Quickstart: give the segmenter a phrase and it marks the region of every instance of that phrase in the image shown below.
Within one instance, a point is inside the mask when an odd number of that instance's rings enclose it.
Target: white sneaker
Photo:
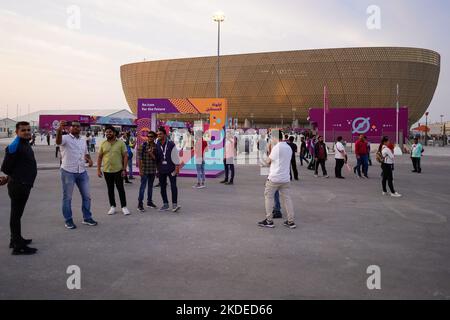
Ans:
[[[112,215],[116,213],[116,208],[113,206],[111,206],[111,207],[107,214],[110,215]]]
[[[397,192],[389,194],[393,197],[401,197],[402,195]]]
[[[329,178],[329,175],[325,175],[327,176],[324,176],[324,178]]]
[[[125,207],[123,207],[122,210],[123,214],[126,215],[130,215],[131,214],[129,210]]]
[[[315,174],[314,173],[314,177],[318,178],[317,177],[319,176]]]
[[[384,196],[388,195],[388,192],[382,192],[383,197]]]

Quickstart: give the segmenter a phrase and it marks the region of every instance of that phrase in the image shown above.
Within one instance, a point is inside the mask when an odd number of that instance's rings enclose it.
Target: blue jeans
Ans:
[[[133,157],[129,157],[131,158],[128,158],[128,170],[129,178],[133,178],[133,166],[132,161]]]
[[[63,215],[66,221],[72,219],[72,211],[71,204],[74,186],[76,184],[80,192],[82,199],[82,210],[84,220],[92,218],[92,214],[90,210],[91,204],[91,200],[89,186],[89,178],[87,172],[85,171],[82,173],[71,173],[61,168],[61,177],[63,189],[63,194],[62,207]]]
[[[357,171],[359,176],[361,176],[361,165],[362,167],[362,171],[364,176],[367,176],[368,174],[368,155],[363,155],[362,157],[361,155],[357,161]]]
[[[274,195],[274,206],[273,210],[277,211],[281,211],[280,197],[279,192],[280,191],[276,191]]]
[[[197,175],[198,183],[204,183],[205,181],[205,163],[204,161],[200,164],[196,164]]]
[[[139,192],[138,201],[139,205],[143,205],[144,195],[147,184],[148,184],[147,197],[147,204],[152,203],[152,197],[153,185],[155,178],[155,174],[146,174],[141,177],[141,182]]]

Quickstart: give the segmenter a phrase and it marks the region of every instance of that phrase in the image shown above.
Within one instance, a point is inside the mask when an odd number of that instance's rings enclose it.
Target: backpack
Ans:
[[[384,158],[381,151],[377,151],[376,156],[376,161],[382,164],[383,162],[384,164]]]

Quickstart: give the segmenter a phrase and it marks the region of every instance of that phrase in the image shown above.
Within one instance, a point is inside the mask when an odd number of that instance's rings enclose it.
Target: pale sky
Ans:
[[[450,81],[448,62],[450,58],[450,45],[448,34],[450,27],[450,2],[445,0],[422,1],[416,0],[270,0],[170,0],[165,1],[147,0],[52,0],[0,0],[0,118],[5,117],[8,104],[10,117],[16,117],[16,104],[20,105],[20,114],[27,113],[29,104],[31,111],[54,109],[122,108],[127,106],[120,82],[120,65],[128,63],[149,60],[215,55],[217,42],[217,24],[212,21],[212,15],[218,11],[223,11],[226,17],[221,29],[221,54],[229,54],[324,48],[367,46],[401,46],[420,47],[438,51],[441,55],[441,73],[438,87],[429,109],[431,121],[440,121],[441,113],[450,121]],[[369,5],[377,5],[381,11],[381,30],[369,30],[366,25],[369,15],[366,11]],[[80,13],[79,20],[75,19],[77,9]]]

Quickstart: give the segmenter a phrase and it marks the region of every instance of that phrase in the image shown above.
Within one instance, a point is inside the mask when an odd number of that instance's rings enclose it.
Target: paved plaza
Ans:
[[[413,174],[408,156],[397,158],[394,186],[405,196],[399,199],[381,196],[380,169],[376,162],[369,169],[370,180],[358,180],[345,171],[346,180],[316,178],[304,167],[300,167],[300,180],[292,183],[292,194],[296,215],[297,229],[291,230],[282,226],[283,220],[275,220],[276,229],[259,228],[256,223],[264,218],[264,184],[266,177],[260,175],[258,165],[237,165],[235,186],[220,185],[219,179],[208,180],[206,190],[193,189],[194,178],[179,178],[179,203],[182,207],[179,213],[161,212],[149,209],[142,214],[136,212],[139,178],[125,188],[132,216],[105,215],[109,208],[105,182],[96,176],[95,169],[89,169],[94,218],[100,223],[96,228],[81,225],[81,203],[79,194],[75,190],[73,203],[74,219],[78,229],[65,230],[61,209],[61,183],[53,147],[37,146],[36,151],[37,159],[44,170],[40,170],[23,218],[23,235],[33,238],[33,247],[40,249],[35,256],[12,256],[9,248],[9,200],[6,187],[0,187],[0,299],[304,299],[346,299],[350,298],[373,299],[450,299],[450,158],[442,151],[422,159],[423,175]],[[381,290],[368,290],[366,268],[374,264],[381,268]],[[81,269],[81,290],[67,290],[68,265],[78,265]],[[159,189],[155,188],[153,197],[157,205],[162,205]],[[334,159],[326,163],[330,174],[334,173]],[[0,160],[5,146],[0,146]]]

